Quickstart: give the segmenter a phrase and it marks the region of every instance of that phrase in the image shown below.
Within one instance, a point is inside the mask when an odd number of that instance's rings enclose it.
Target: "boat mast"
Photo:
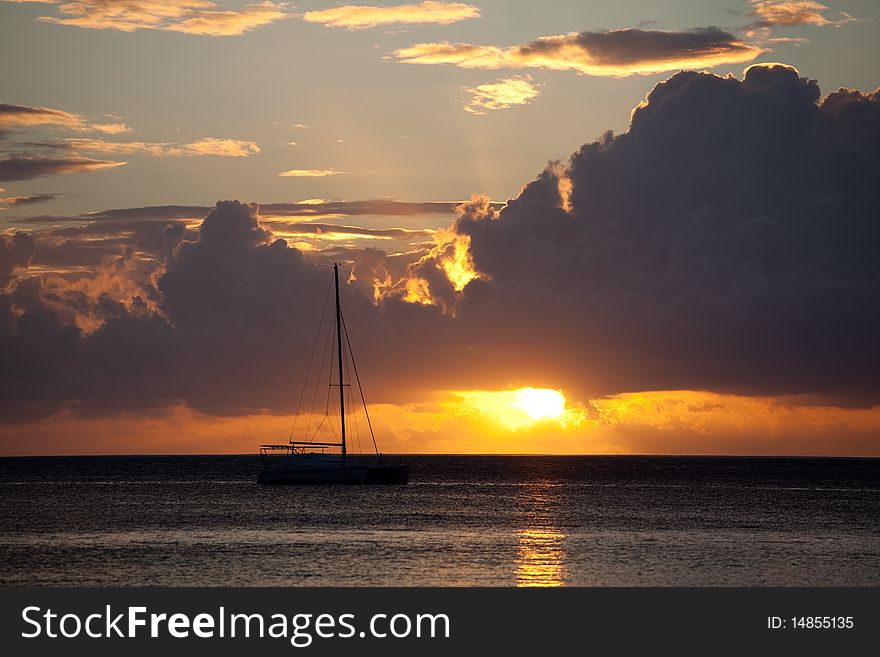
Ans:
[[[336,302],[336,324],[338,359],[339,391],[340,418],[341,426],[341,446],[343,461],[347,455],[344,402],[343,356],[342,341],[342,330],[341,311],[339,291],[339,280],[338,263],[334,263],[334,271]]]

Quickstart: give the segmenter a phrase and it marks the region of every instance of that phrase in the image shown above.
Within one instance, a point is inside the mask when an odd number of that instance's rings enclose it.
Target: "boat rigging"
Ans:
[[[295,440],[294,436],[317,345],[322,329],[326,312],[326,297],[314,344],[307,368],[306,376],[288,442],[283,444],[264,444],[259,447],[264,465],[256,481],[262,484],[404,484],[408,482],[409,466],[385,464],[378,449],[360,379],[341,305],[339,289],[339,264],[333,263],[333,283],[335,290],[335,336],[338,371],[338,383],[329,382],[330,388],[339,386],[338,402],[341,434],[339,442],[314,440],[329,415],[329,387],[326,413],[311,436],[311,413],[304,440]],[[351,363],[377,459],[374,465],[349,458],[346,427],[346,388],[351,389],[351,382],[346,383],[345,372],[348,366],[345,355],[344,345]],[[327,353],[325,348],[318,377],[319,379]],[[339,447],[339,454],[327,450]],[[332,358],[329,371],[332,371]]]

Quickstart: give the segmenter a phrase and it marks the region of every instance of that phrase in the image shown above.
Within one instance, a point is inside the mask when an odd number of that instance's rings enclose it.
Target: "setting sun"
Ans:
[[[560,391],[549,389],[523,388],[517,392],[518,399],[516,405],[533,419],[555,418],[560,416],[565,411],[565,398]]]
[[[448,391],[450,396],[443,404],[447,411],[459,417],[467,417],[476,422],[487,420],[510,431],[518,431],[549,422],[553,423],[564,429],[582,426],[587,419],[585,410],[580,402],[568,403],[562,391],[549,388],[524,387],[515,389],[499,390],[470,390]]]

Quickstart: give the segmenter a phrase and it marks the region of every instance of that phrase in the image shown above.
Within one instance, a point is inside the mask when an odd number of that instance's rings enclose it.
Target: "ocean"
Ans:
[[[174,586],[788,586],[880,585],[880,459],[692,457],[405,456],[392,459],[412,466],[409,486],[261,486],[254,483],[261,464],[256,456],[2,457],[0,468],[0,585]]]

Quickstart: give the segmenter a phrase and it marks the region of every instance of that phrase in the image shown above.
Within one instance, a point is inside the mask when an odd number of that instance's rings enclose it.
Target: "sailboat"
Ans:
[[[342,312],[339,291],[339,264],[334,262],[336,360],[338,365],[338,383],[329,386],[339,388],[339,415],[341,434],[339,442],[317,441],[306,436],[306,440],[294,440],[293,431],[288,442],[283,444],[264,444],[259,447],[264,466],[256,479],[259,484],[407,484],[409,477],[409,466],[385,464],[377,446],[359,378]],[[345,407],[345,389],[350,386],[345,381],[343,335],[354,370],[355,377],[378,461],[372,464],[351,460],[348,455]],[[340,452],[330,451],[338,447]],[[307,371],[305,388],[309,376]],[[318,335],[322,331],[319,324]]]

